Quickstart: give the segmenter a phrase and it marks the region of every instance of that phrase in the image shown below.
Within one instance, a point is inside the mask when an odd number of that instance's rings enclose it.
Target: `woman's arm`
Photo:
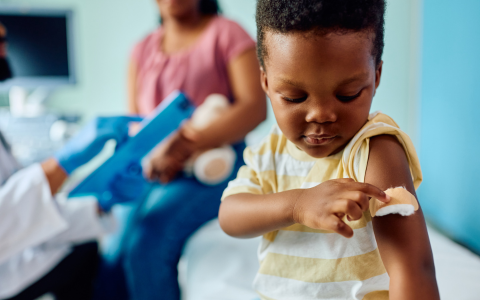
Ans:
[[[230,84],[235,101],[225,112],[207,127],[199,131],[192,128],[187,123],[175,134],[152,156],[146,175],[150,179],[158,179],[164,183],[171,181],[182,168],[184,163],[194,152],[210,149],[239,141],[244,138],[246,134],[252,130],[266,118],[266,98],[260,84],[260,74],[258,61],[254,49],[250,49],[232,60],[228,66]]]
[[[199,149],[207,149],[236,142],[244,138],[246,134],[252,130],[266,118],[266,98],[260,84],[260,74],[258,62],[254,48],[246,51],[235,58],[228,65],[228,71],[230,83],[234,99],[234,103],[224,114],[213,122],[206,128],[200,131],[191,130],[187,127],[184,132],[187,138],[194,140]]]
[[[138,70],[136,62],[132,59],[131,59],[129,63],[128,76],[127,80],[128,96],[128,110],[129,114],[136,115],[140,114],[139,113],[137,103],[137,70]]]
[[[439,296],[432,253],[422,209],[420,209],[410,216],[390,215],[373,218],[373,226],[379,250],[384,264],[390,277],[390,300],[400,299],[419,300],[439,299]],[[411,176],[407,158],[403,148],[394,136],[381,135],[370,140],[370,152],[365,182],[375,185],[384,190],[393,187],[404,186],[411,194],[416,195]]]

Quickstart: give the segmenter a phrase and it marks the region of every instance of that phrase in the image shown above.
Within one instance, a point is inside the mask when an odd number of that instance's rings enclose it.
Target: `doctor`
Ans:
[[[128,139],[128,122],[139,121],[139,117],[110,117],[96,119],[88,125],[62,149],[53,157],[41,163],[21,169],[11,153],[8,144],[0,131],[0,299],[34,299],[46,293],[53,293],[57,300],[85,300],[91,297],[93,281],[98,263],[97,245],[95,239],[113,227],[113,219],[108,212],[112,204],[132,200],[138,197],[138,179],[118,177],[112,185],[114,202],[104,203],[94,198],[79,198],[66,200],[65,196],[55,194],[71,173],[80,166],[88,162],[101,151],[108,140],[115,139],[118,145]],[[0,56],[5,57],[5,29],[0,25]]]
[[[0,131],[0,299],[34,299],[46,293],[53,293],[57,300],[68,299],[90,299],[93,280],[98,262],[97,247],[95,239],[114,228],[114,221],[108,212],[112,204],[134,200],[138,195],[138,179],[118,177],[112,186],[115,202],[104,203],[92,197],[84,198],[66,199],[64,195],[55,195],[62,184],[75,169],[89,161],[101,151],[107,141],[113,139],[120,143],[128,139],[128,122],[139,121],[137,117],[112,117],[96,119],[88,125],[62,149],[53,157],[40,164],[35,164],[21,170],[9,150],[9,146]]]

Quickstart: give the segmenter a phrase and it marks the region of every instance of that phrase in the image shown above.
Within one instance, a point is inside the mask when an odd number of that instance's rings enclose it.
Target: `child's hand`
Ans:
[[[369,207],[369,197],[373,197],[385,202],[389,202],[390,198],[380,189],[370,184],[356,182],[352,179],[348,178],[327,181],[315,187],[303,190],[297,199],[293,211],[293,217],[296,222],[315,229],[332,230],[348,238],[353,237],[353,230],[341,220],[346,214],[349,221],[358,220]]]

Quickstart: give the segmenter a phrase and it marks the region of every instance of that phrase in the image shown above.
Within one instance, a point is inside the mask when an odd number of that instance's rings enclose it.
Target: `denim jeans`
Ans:
[[[198,182],[195,178],[182,176],[165,185],[155,185],[146,198],[135,210],[125,230],[119,258],[116,262],[104,262],[97,285],[97,294],[95,299],[128,299],[141,300],[147,299],[180,300],[180,290],[177,279],[178,275],[177,266],[186,240],[202,225],[212,219],[217,217],[221,196],[229,181],[235,178],[240,167],[244,164],[243,158],[244,142],[233,146],[237,154],[237,159],[234,170],[229,178],[222,183],[214,186],[208,186]]]

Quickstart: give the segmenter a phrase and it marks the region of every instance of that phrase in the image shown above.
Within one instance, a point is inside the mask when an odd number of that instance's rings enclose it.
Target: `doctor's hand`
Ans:
[[[179,172],[183,170],[185,163],[198,149],[197,143],[185,137],[185,136],[180,129],[179,131],[171,135],[168,140],[159,144],[144,167],[144,175],[151,180],[158,180],[163,183],[167,183],[173,180]]]
[[[139,165],[135,167],[133,172],[126,172],[115,175],[111,181],[109,187],[111,193],[104,195],[98,199],[98,203],[102,210],[102,211],[106,212],[110,211],[111,207],[116,204],[136,201],[146,194],[150,185],[143,176],[141,167]]]
[[[119,117],[98,117],[89,123],[61,149],[54,155],[55,158],[68,175],[70,174],[76,169],[89,161],[98,154],[99,154],[107,141],[113,139],[117,141],[117,146],[128,140],[128,126],[130,122],[138,122],[142,120],[140,117],[132,116],[121,116]]]

